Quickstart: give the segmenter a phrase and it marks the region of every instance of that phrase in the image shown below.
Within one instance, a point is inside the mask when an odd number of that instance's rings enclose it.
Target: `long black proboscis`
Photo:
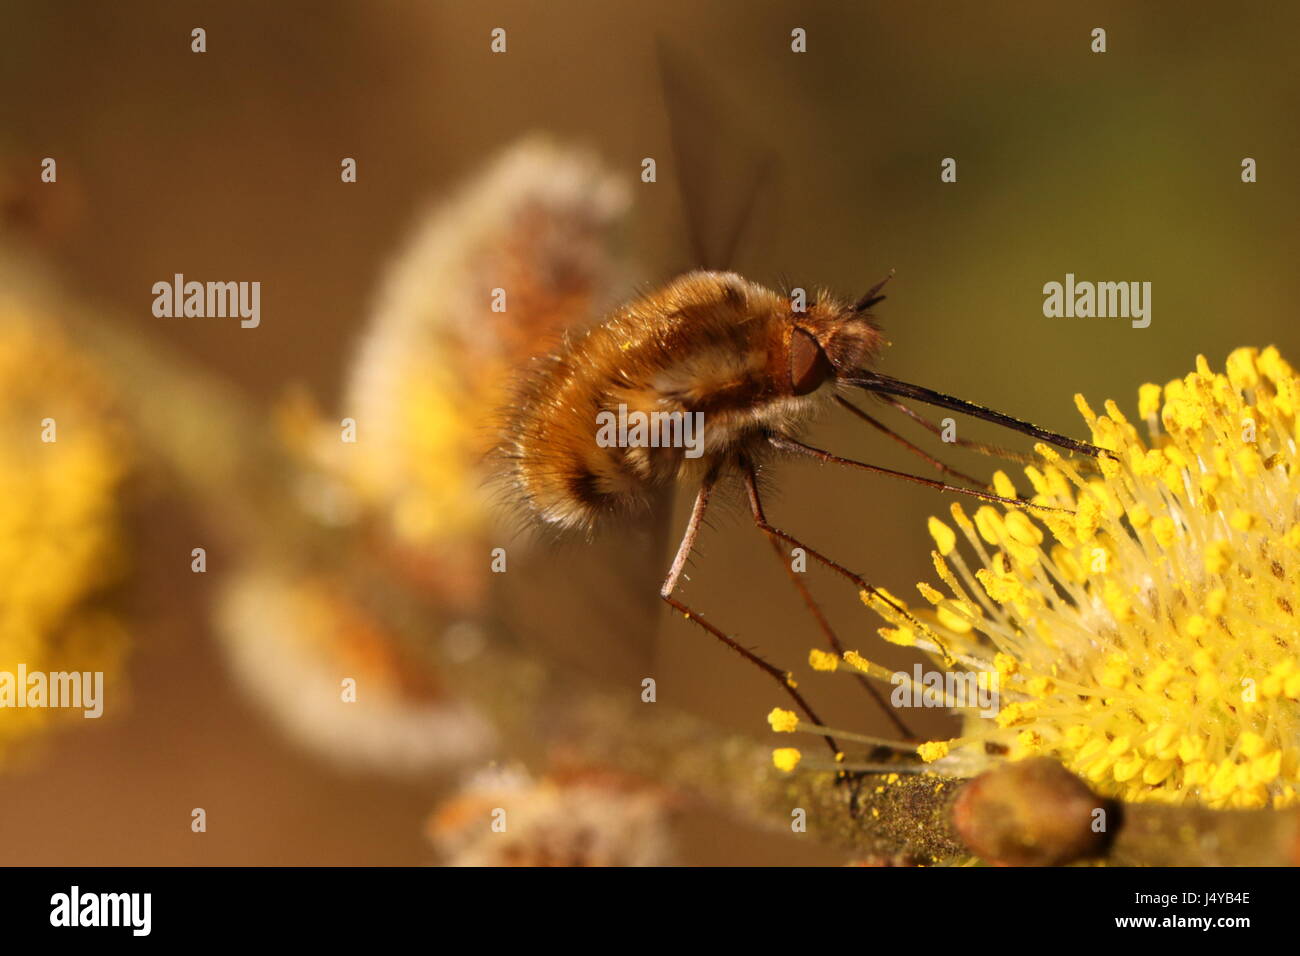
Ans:
[[[1095,458],[1108,453],[1103,449],[1089,443],[1070,438],[971,402],[921,386],[908,383],[870,370],[862,369],[839,377],[840,381],[862,388],[867,391],[911,399],[931,405],[955,411],[1020,432],[1061,448],[1082,453]]]

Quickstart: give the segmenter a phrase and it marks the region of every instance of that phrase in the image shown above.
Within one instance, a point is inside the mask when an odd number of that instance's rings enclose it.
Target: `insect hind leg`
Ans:
[[[660,597],[670,606],[777,681],[812,724],[822,725],[822,721],[793,685],[788,673],[765,660],[729,636],[685,604],[673,596],[695,544],[711,494],[717,479],[717,468],[706,476],[697,494],[690,518],[669,571],[660,589]],[[833,754],[839,754],[840,748],[832,737],[824,736]]]
[[[804,603],[833,650],[840,658],[845,653],[845,649],[807,586],[788,562],[778,539],[768,534],[768,540],[778,561],[782,564],[791,582],[802,598]],[[892,707],[890,707],[866,675],[858,674],[857,678],[862,687],[905,739],[915,736]]]

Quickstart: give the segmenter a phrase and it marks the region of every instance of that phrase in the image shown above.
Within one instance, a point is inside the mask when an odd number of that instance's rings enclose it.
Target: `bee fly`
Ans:
[[[725,270],[775,163],[695,61],[661,38],[656,43],[674,162],[695,263],[714,267],[686,273],[614,311],[605,321],[568,335],[550,354],[534,360],[521,379],[499,449],[506,493],[536,521],[557,531],[586,531],[649,506],[675,484],[698,488],[688,523],[659,593],[665,602],[776,680],[813,724],[823,725],[787,674],[736,641],[677,598],[678,586],[715,489],[725,479],[740,479],[755,526],[765,535],[833,651],[845,650],[782,549],[794,546],[900,616],[944,649],[939,638],[899,604],[857,574],[768,521],[758,480],[759,468],[776,456],[802,456],[1004,504],[1050,511],[1059,510],[974,489],[985,484],[943,464],[849,400],[855,389],[868,393],[937,434],[941,429],[905,402],[919,402],[982,419],[1068,450],[1097,458],[1103,450],[967,401],[873,371],[885,343],[871,312],[888,277],[851,304],[823,292],[799,307],[788,297]],[[805,426],[833,407],[843,408],[961,485],[913,475],[832,454],[799,440]],[[906,738],[914,736],[864,675],[860,683]],[[733,215],[720,215],[721,184],[745,184]],[[1012,460],[1029,460],[1000,448],[959,439],[954,444]],[[605,424],[617,417],[619,441],[609,443]],[[667,434],[688,441],[657,441],[656,420]],[[621,427],[634,419],[652,426],[639,432]]]
[[[814,725],[821,722],[783,671],[743,646],[677,598],[678,585],[716,486],[723,478],[737,478],[743,484],[753,522],[780,553],[781,546],[802,548],[807,555],[929,633],[908,611],[857,574],[768,521],[758,479],[759,468],[775,456],[799,456],[885,475],[1002,504],[1058,510],[944,481],[917,476],[838,456],[799,439],[807,424],[834,406],[843,408],[900,443],[952,479],[981,484],[939,462],[848,400],[855,389],[876,397],[938,430],[904,401],[919,402],[989,421],[1067,450],[1097,457],[1101,449],[961,399],[874,372],[884,341],[872,314],[884,280],[851,305],[824,293],[797,310],[789,298],[730,272],[694,271],[618,309],[603,322],[567,337],[552,353],[534,361],[509,416],[502,453],[511,494],[535,518],[557,530],[586,532],[645,506],[657,490],[683,482],[698,488],[689,521],[659,593],[666,603],[777,680]],[[614,413],[666,422],[703,415],[702,445],[691,450],[652,440],[598,441],[598,421]],[[785,566],[833,648],[844,651],[797,574]],[[879,704],[906,736],[910,733],[870,686]],[[960,440],[960,444],[997,455],[1002,450]]]

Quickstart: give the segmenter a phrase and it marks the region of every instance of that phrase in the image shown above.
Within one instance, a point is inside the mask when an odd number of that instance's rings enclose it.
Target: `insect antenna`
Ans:
[[[1005,414],[953,396],[906,382],[866,369],[859,369],[839,376],[839,380],[873,393],[907,398],[966,414],[1030,436],[1061,448],[1082,453],[1094,458],[1111,453],[1092,444],[1067,437]]]
[[[886,276],[867,291],[852,307],[853,312],[865,312],[886,298],[886,296],[877,294],[893,277],[896,271],[892,269]]]

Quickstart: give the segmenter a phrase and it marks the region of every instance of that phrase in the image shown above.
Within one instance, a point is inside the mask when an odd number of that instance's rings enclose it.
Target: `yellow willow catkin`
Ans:
[[[1038,504],[1069,510],[1069,514],[983,506],[972,515],[954,503],[950,523],[931,518],[935,568],[943,587],[919,586],[931,608],[913,612],[942,638],[961,668],[998,676],[999,699],[994,716],[981,716],[973,706],[959,706],[965,727],[948,749],[923,746],[930,770],[968,774],[998,759],[1053,755],[1100,792],[1129,801],[1196,803],[1222,809],[1295,805],[1300,774],[1300,594],[1300,463],[1297,459],[1297,409],[1300,379],[1274,348],[1234,350],[1223,373],[1214,373],[1202,357],[1184,379],[1140,388],[1136,424],[1109,401],[1100,415],[1076,399],[1096,443],[1115,457],[1072,461],[1041,445],[1039,463],[1024,469]],[[880,632],[889,640],[925,648],[899,615],[875,606],[896,627]],[[993,488],[1005,496],[1016,491],[1005,474],[997,474]]]

